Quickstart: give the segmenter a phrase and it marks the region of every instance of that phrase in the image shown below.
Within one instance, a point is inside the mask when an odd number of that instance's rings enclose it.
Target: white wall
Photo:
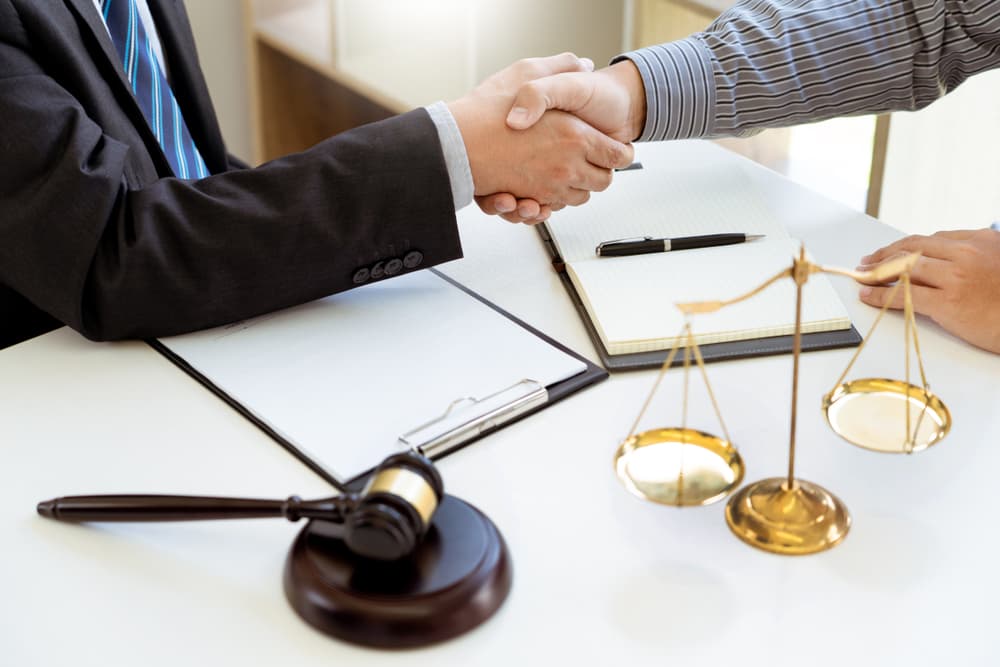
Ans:
[[[186,0],[185,4],[192,26],[201,63],[229,151],[244,160],[252,158],[252,137],[247,46],[244,34],[243,4],[242,0],[214,0],[210,2]]]
[[[426,91],[425,98],[415,95],[415,105],[463,94],[486,75],[526,55],[547,55],[568,49],[593,58],[599,66],[620,51],[623,28],[621,3],[604,0],[472,0],[341,0],[336,4],[355,33],[365,36],[369,43],[361,42],[361,51],[372,50],[380,43],[397,37],[393,31],[402,30],[409,41],[423,36],[429,41],[425,48],[407,51],[405,62],[392,63],[393,49],[378,50],[377,70],[410,79],[409,84]],[[244,30],[243,0],[185,1],[204,72],[229,150],[245,160],[252,156],[252,115],[250,107],[248,56]],[[459,72],[460,79],[449,86],[443,72],[436,71],[434,85],[426,86],[420,78],[434,68],[420,66],[423,61],[433,61],[433,53],[465,40],[466,32],[479,35],[478,56],[468,62],[469,72]],[[435,26],[435,11],[471,12],[472,21],[462,25],[462,31]],[[286,2],[260,3],[264,9],[271,5],[287,8],[295,3]],[[374,35],[364,29],[374,26],[379,30]],[[416,70],[406,74],[406,66]],[[563,23],[570,16],[572,25]]]
[[[624,12],[620,1],[592,0],[338,0],[333,3],[333,20],[336,26],[335,46],[337,67],[407,105],[415,106],[460,97],[485,78],[524,57],[547,56],[569,50],[592,59],[601,67],[621,51]]]
[[[909,233],[929,233],[941,229],[970,228],[983,227],[1000,218],[1000,70],[974,76],[949,95],[918,112],[892,114],[883,193],[879,219]]]

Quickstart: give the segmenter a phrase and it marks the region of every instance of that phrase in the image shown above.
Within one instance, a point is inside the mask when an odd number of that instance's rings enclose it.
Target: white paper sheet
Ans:
[[[599,243],[618,239],[648,236],[663,238],[730,232],[766,235],[768,239],[788,238],[787,232],[771,212],[765,200],[756,192],[748,176],[736,166],[723,170],[705,164],[705,147],[694,141],[670,142],[669,160],[659,157],[657,144],[636,145],[636,157],[644,168],[615,173],[612,185],[605,192],[593,193],[587,205],[566,208],[553,214],[547,225],[563,259],[567,262],[596,259],[595,248]]]
[[[444,413],[454,400],[465,397],[482,398],[528,378],[547,386],[585,371],[585,364],[558,349],[431,272],[421,271],[350,291],[287,310],[219,328],[166,339],[160,341],[342,480],[350,478],[379,463],[387,455],[398,450],[398,436]]]
[[[798,244],[790,238],[711,248],[584,261],[569,265],[569,271],[609,353],[614,354],[668,349],[673,346],[684,323],[684,317],[674,304],[680,302],[726,300],[741,296],[791,264],[798,251]],[[796,289],[793,281],[786,277],[750,299],[726,307],[716,312],[691,316],[692,331],[698,345],[794,334]],[[810,277],[803,290],[803,333],[844,329],[850,326],[849,315],[826,276],[817,274]]]

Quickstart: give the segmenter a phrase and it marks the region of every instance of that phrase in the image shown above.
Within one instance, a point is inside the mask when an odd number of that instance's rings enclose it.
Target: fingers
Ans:
[[[551,216],[552,208],[548,205],[541,204],[535,200],[526,198],[517,200],[516,220],[507,219],[512,222],[518,222],[533,225],[545,221]]]
[[[916,313],[926,315],[934,319],[938,309],[944,301],[941,288],[911,285],[911,291],[913,306]],[[893,288],[885,286],[865,286],[860,289],[859,296],[860,300],[869,305],[880,308],[884,306]],[[889,308],[898,310],[904,307],[904,295],[903,288],[898,288],[889,304]]]
[[[593,81],[587,74],[577,73],[564,73],[528,82],[519,88],[507,118],[507,125],[513,129],[523,130],[532,126],[539,120],[546,110],[557,108],[571,113],[579,111],[585,107],[593,95]]]
[[[873,253],[861,259],[861,264],[875,264],[894,254],[898,255],[901,251],[910,252],[921,252],[926,255],[946,258],[943,253],[955,247],[947,241],[967,241],[983,234],[985,229],[964,229],[962,230],[946,230],[938,231],[930,236],[915,235],[906,237],[880,249]]]
[[[535,127],[525,132],[514,131],[502,125],[498,129],[494,123],[502,121],[502,115],[490,122],[491,110],[507,113],[506,105],[489,96],[470,96],[449,105],[465,141],[476,194],[481,207],[486,213],[501,215],[504,219],[529,222],[543,220],[559,205],[579,205],[589,200],[589,191],[603,191],[611,184],[614,168],[629,166],[634,159],[634,148],[609,137],[580,118],[561,111],[552,111]],[[549,208],[543,212],[540,205],[548,204]],[[530,201],[517,201],[516,196]]]
[[[535,224],[546,221],[551,217],[553,210],[557,210],[564,207],[560,204],[557,209],[556,206],[542,205],[538,214],[533,220],[525,220],[526,223],[531,224]]]
[[[541,204],[535,200],[527,198],[519,199],[508,193],[497,193],[490,195],[475,197],[475,201],[482,211],[488,215],[496,215],[509,222],[533,225],[543,222],[549,219],[554,211],[562,210],[566,205],[580,205],[587,202],[590,196],[588,191],[576,188],[571,188],[565,202],[549,204]]]
[[[613,172],[609,169],[600,168],[590,164],[580,166],[574,178],[567,183],[568,191],[572,194],[574,190],[584,190],[590,192],[600,192],[605,190],[611,185],[613,178]],[[558,198],[565,203],[573,206],[580,205],[576,202],[577,197],[571,196],[569,197],[563,196]]]
[[[477,204],[483,212],[489,215],[497,215],[508,222],[515,223],[535,224],[546,221],[551,215],[554,208],[548,205],[543,205],[532,199],[517,199],[509,193],[497,193],[475,198]]]
[[[557,55],[546,57],[527,58],[515,63],[514,68],[518,71],[518,75],[525,81],[550,76],[556,74],[570,72],[589,72],[594,70],[594,62],[588,58],[580,58],[571,52],[565,52]]]
[[[943,235],[928,236],[915,235],[906,237],[884,247],[865,257],[860,260],[861,265],[870,265],[879,263],[893,256],[906,252],[919,252],[925,256],[950,260],[955,259],[957,252],[956,245],[961,242]]]
[[[586,189],[573,188],[569,188],[564,198],[564,204],[571,206],[579,206],[584,204],[590,199],[591,191]]]
[[[570,205],[579,205],[587,200],[576,190],[598,192],[607,189],[613,181],[613,169],[625,167],[632,163],[634,158],[634,147],[630,144],[624,144],[609,137],[572,115],[562,112],[552,112],[540,128],[551,130],[558,139],[549,150],[551,158],[546,174],[541,178],[549,190],[542,200],[560,202]]]
[[[982,228],[965,235],[961,232],[940,233],[930,237],[909,237],[876,252],[871,257],[876,259],[890,254],[897,249],[919,250],[936,255],[923,254],[914,267],[911,291],[914,310],[933,319],[944,329],[973,344],[988,350],[1000,352],[1000,275],[996,270],[1000,257],[1000,233]],[[861,289],[859,296],[864,303],[878,307],[902,308],[905,295],[898,288],[890,304],[885,303],[893,289],[888,286],[869,286]],[[944,257],[953,254],[954,258]]]
[[[517,207],[517,201],[514,196],[508,193],[497,193],[480,197],[476,197],[476,201],[482,211],[489,215],[502,215],[509,214],[515,211]]]
[[[912,269],[910,273],[911,282],[915,285],[940,288],[946,286],[947,272],[951,263],[949,261],[927,256],[921,256]]]
[[[922,255],[914,265],[910,273],[911,281],[915,284],[933,287],[942,287],[946,285],[950,261]],[[881,263],[866,265],[857,266],[857,271],[868,271],[873,269]],[[883,261],[889,261],[906,253],[898,253],[890,257],[886,257]],[[888,282],[895,282],[894,278]],[[865,284],[879,284],[873,282]]]
[[[601,133],[597,132],[592,134],[591,142],[586,155],[587,160],[590,164],[610,170],[629,166],[634,160],[634,146],[630,144],[624,144]]]
[[[517,213],[522,221],[535,219],[539,214],[541,206],[538,202],[532,199],[520,199],[517,203]]]
[[[954,240],[967,240],[981,230],[943,230],[934,233],[933,236],[936,237]]]

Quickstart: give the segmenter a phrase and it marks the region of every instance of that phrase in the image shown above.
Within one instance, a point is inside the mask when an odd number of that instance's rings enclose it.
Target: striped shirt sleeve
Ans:
[[[630,58],[638,68],[644,82],[647,107],[646,123],[640,141],[742,135],[767,127],[785,126],[838,116],[920,109],[959,85],[972,74],[1000,66],[1000,0],[743,0],[712,23],[705,31],[682,40],[630,52],[616,59]]]

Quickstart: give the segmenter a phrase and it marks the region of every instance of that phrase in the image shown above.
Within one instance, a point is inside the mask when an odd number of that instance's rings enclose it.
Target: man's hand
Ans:
[[[909,236],[885,247],[862,259],[858,270],[867,270],[888,259],[906,252],[922,253],[911,274],[914,311],[928,316],[947,330],[977,346],[1000,354],[1000,231],[982,230],[941,231],[931,236]],[[886,286],[866,286],[860,292],[861,301],[879,307],[884,305],[890,288]],[[903,294],[898,292],[890,308],[903,308]]]
[[[523,130],[533,126],[547,109],[559,109],[575,115],[606,134],[622,142],[629,143],[640,137],[644,126],[646,110],[644,85],[638,70],[630,60],[625,60],[596,72],[572,72],[562,73],[524,83],[518,91],[507,119],[508,125],[513,129]]]
[[[486,212],[503,214],[507,220],[537,222],[565,205],[579,205],[589,200],[589,192],[603,190],[610,184],[613,168],[627,166],[633,159],[632,147],[612,139],[577,118],[565,113],[547,114],[527,132],[514,131],[505,125],[505,119],[514,101],[514,95],[525,82],[559,72],[581,72],[591,68],[593,64],[569,54],[548,58],[523,60],[489,78],[471,93],[448,105],[461,131],[469,157],[477,200]]]
[[[511,223],[522,223],[533,225],[547,220],[553,211],[562,209],[564,205],[547,205],[543,206],[533,199],[518,199],[509,193],[497,193],[497,194],[475,197],[476,202],[484,213],[491,215],[498,215]]]

